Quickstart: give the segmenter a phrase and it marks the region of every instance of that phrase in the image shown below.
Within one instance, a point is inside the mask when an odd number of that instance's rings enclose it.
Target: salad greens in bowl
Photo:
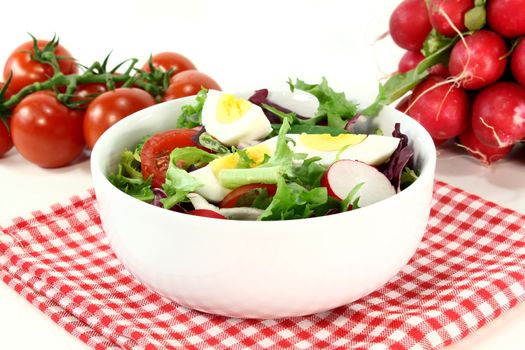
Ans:
[[[289,82],[289,89],[274,91],[261,89],[240,93],[202,90],[198,95],[159,104],[135,113],[114,125],[99,140],[92,152],[91,167],[103,227],[116,254],[131,273],[155,291],[187,307],[232,317],[273,318],[310,314],[346,304],[371,292],[393,277],[412,256],[423,235],[430,210],[435,166],[435,148],[430,136],[416,121],[387,106],[375,117],[359,116],[359,104],[330,88],[324,78],[320,84],[308,84],[300,80]]]

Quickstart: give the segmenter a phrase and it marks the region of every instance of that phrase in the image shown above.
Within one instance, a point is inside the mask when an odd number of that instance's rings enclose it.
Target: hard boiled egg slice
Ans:
[[[232,145],[236,146],[240,143],[265,138],[272,130],[271,126],[262,109],[258,106],[253,104],[247,100],[239,98],[230,94],[215,90],[209,90],[202,111],[202,122],[207,132],[225,145]]]
[[[222,186],[218,179],[218,175],[221,170],[237,168],[239,163],[241,160],[238,153],[234,153],[214,160],[207,165],[190,173],[195,178],[202,184],[195,192],[212,202],[219,202],[232,190]],[[265,155],[271,156],[275,149],[275,142],[264,142],[254,146],[246,148],[246,153],[252,162],[251,166],[254,167],[261,164],[264,161]]]
[[[294,151],[296,153],[303,153],[307,154],[308,158],[315,157],[319,157],[322,159],[318,162],[324,165],[329,165],[334,162],[339,151],[345,147],[359,143],[366,139],[367,135],[361,134],[341,134],[336,136],[332,136],[329,134],[309,134],[304,133],[300,134],[296,134],[286,135],[289,137],[295,142]]]
[[[294,135],[287,135],[295,141],[294,153],[305,153],[310,157],[321,157],[320,163],[324,165],[329,165],[334,162],[339,154],[339,159],[357,160],[372,165],[379,165],[386,161],[396,149],[399,142],[398,138],[386,136],[359,134],[342,134],[335,136],[328,134],[303,134]]]
[[[357,160],[367,164],[376,166],[386,162],[398,147],[400,140],[399,138],[390,136],[374,135],[368,135],[362,142],[348,147],[339,155],[339,159]]]

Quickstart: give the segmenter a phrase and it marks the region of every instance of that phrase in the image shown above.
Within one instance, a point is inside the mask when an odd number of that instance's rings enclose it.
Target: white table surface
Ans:
[[[28,39],[27,31],[41,38],[49,38],[56,32],[63,43],[79,61],[87,64],[97,59],[101,60],[112,49],[113,64],[133,56],[145,61],[151,52],[176,51],[189,57],[199,69],[214,77],[225,90],[241,90],[249,88],[283,88],[288,77],[298,77],[313,83],[325,76],[336,90],[342,90],[358,100],[370,102],[376,91],[377,79],[394,71],[402,51],[394,46],[389,38],[375,42],[376,38],[386,31],[389,14],[399,1],[378,0],[360,1],[325,1],[321,0],[289,1],[267,0],[263,2],[231,1],[161,1],[110,1],[94,0],[84,3],[53,0],[6,2],[2,6],[0,62],[4,62],[14,48]],[[0,162],[0,223],[6,223],[11,218],[65,199],[91,187],[89,161],[58,169],[42,169],[24,160],[16,151],[12,150]],[[450,146],[439,153],[437,178],[510,208],[525,213],[525,149],[520,149],[510,158],[488,168]],[[84,344],[59,327],[14,291],[0,282],[0,349],[88,349]],[[525,342],[525,304],[506,313],[477,332],[449,348],[453,350],[523,349]]]

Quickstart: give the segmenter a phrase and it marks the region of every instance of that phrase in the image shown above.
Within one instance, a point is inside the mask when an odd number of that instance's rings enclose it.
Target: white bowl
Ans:
[[[407,134],[415,151],[415,165],[421,172],[419,179],[405,190],[385,200],[354,211],[323,217],[287,221],[257,222],[219,220],[183,214],[162,209],[140,201],[120,191],[107,180],[106,176],[115,169],[123,150],[133,148],[142,137],[174,127],[182,105],[191,103],[194,98],[190,97],[162,103],[140,111],[115,124],[99,139],[91,155],[91,170],[103,227],[113,249],[122,263],[134,276],[153,290],[181,305],[206,312],[233,317],[268,319],[312,314],[347,304],[376,290],[397,274],[413,255],[425,231],[430,209],[436,158],[434,145],[430,137],[421,125],[393,108],[385,107],[378,117],[370,119],[366,126],[371,131],[378,127],[390,134],[395,122],[401,122],[401,131]],[[291,106],[297,102],[289,92],[279,92],[280,98],[287,94]]]

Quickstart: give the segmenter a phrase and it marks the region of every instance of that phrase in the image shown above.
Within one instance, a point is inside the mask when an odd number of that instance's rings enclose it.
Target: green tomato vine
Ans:
[[[36,82],[24,87],[9,98],[5,98],[11,79],[11,75],[0,90],[0,117],[5,123],[10,116],[12,109],[25,97],[37,91],[48,90],[54,91],[59,101],[69,108],[81,109],[86,107],[97,95],[91,95],[82,100],[72,99],[79,85],[93,83],[104,83],[108,90],[114,90],[119,83],[123,87],[136,87],[149,92],[158,102],[162,99],[169,85],[169,80],[173,70],[165,71],[154,66],[150,56],[149,63],[150,73],[135,67],[139,59],[133,58],[123,61],[111,69],[108,69],[109,53],[102,62],[96,61],[88,67],[76,62],[83,71],[82,73],[65,75],[60,71],[59,60],[74,60],[74,57],[58,56],[55,52],[60,40],[55,35],[41,50],[38,46],[36,38],[30,34],[33,41],[33,50],[27,52],[32,60],[51,66],[54,73],[49,79],[43,82]],[[123,73],[116,72],[122,67],[126,67]]]

